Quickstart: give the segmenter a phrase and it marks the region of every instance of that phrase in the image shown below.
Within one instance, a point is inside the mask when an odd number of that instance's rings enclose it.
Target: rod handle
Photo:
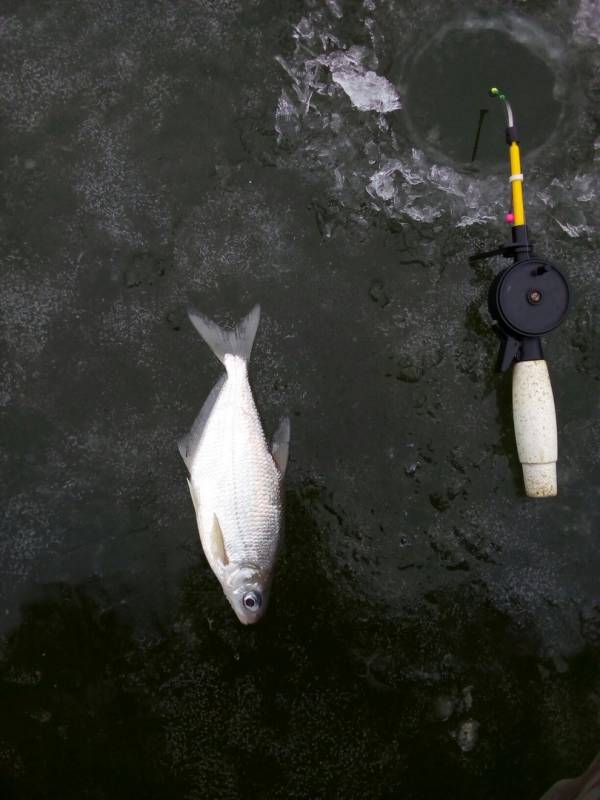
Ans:
[[[556,464],[557,460],[557,426],[554,399],[546,360],[518,361],[514,366],[512,387],[514,428],[519,459],[522,465],[526,495],[535,498],[556,496],[557,492]]]

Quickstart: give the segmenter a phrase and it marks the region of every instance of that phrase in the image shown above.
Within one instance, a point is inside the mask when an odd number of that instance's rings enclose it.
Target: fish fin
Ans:
[[[286,470],[289,452],[290,432],[290,421],[288,416],[281,419],[273,437],[271,451],[273,458],[282,478]]]
[[[182,458],[188,467],[189,440],[189,434],[186,434],[178,440],[177,444],[179,452]]]
[[[209,531],[208,531],[207,542],[212,558],[216,561],[225,566],[229,563],[229,560],[226,551],[221,527],[217,515],[213,514],[212,524]]]
[[[187,478],[187,482],[190,493],[196,513],[196,516],[198,513],[198,505],[196,497],[191,481]]]
[[[188,314],[192,323],[220,361],[224,363],[225,356],[229,354],[237,356],[247,362],[249,361],[253,344],[260,319],[260,307],[257,303],[244,319],[233,330],[223,329],[200,312],[192,308],[188,308]]]
[[[206,509],[201,510],[201,505],[199,497],[194,488],[189,478],[187,481],[196,514],[197,521],[199,526],[199,535],[211,567],[217,564],[221,566],[227,565],[229,561],[225,548],[223,534],[216,514],[206,514]]]
[[[218,399],[220,393],[227,379],[227,375],[224,374],[215,385],[211,391],[196,418],[189,433],[183,436],[178,442],[179,451],[189,471],[191,472],[191,465],[194,454],[199,444],[207,421]]]

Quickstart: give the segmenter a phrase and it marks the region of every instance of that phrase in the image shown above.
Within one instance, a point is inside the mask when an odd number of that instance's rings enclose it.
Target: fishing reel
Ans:
[[[517,449],[522,466],[526,494],[531,497],[545,497],[557,495],[557,428],[554,401],[548,370],[543,355],[540,337],[557,328],[565,317],[569,304],[569,288],[565,278],[558,268],[545,259],[535,256],[529,238],[525,217],[518,137],[512,110],[505,96],[493,88],[489,93],[505,102],[508,121],[506,132],[510,151],[512,208],[505,221],[512,223],[512,242],[493,251],[477,254],[471,257],[471,261],[500,255],[515,262],[495,276],[489,291],[488,305],[494,328],[501,341],[497,370],[505,373],[513,364],[513,416]]]
[[[567,312],[569,304],[569,290],[567,282],[560,270],[548,261],[532,254],[502,270],[493,280],[488,297],[488,307],[494,323],[494,328],[501,341],[498,368],[499,372],[505,372],[516,362],[543,359],[540,337],[551,332],[561,324]]]

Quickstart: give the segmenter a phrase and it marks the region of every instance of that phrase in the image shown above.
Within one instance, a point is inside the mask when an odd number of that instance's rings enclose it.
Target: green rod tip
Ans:
[[[501,100],[506,100],[506,96],[496,87],[493,87],[489,89],[489,95],[493,97],[496,97]]]

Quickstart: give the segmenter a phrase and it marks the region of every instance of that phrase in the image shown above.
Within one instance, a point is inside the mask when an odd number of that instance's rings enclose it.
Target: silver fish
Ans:
[[[265,612],[282,529],[283,482],[288,456],[290,433],[289,418],[282,418],[269,449],[249,385],[247,367],[260,318],[260,308],[257,304],[234,330],[224,330],[193,308],[188,311],[191,322],[225,367],[226,373],[213,388],[189,433],[178,442],[179,449],[190,474],[188,483],[195,510],[201,543],[208,561],[239,620],[246,625],[258,621]]]

